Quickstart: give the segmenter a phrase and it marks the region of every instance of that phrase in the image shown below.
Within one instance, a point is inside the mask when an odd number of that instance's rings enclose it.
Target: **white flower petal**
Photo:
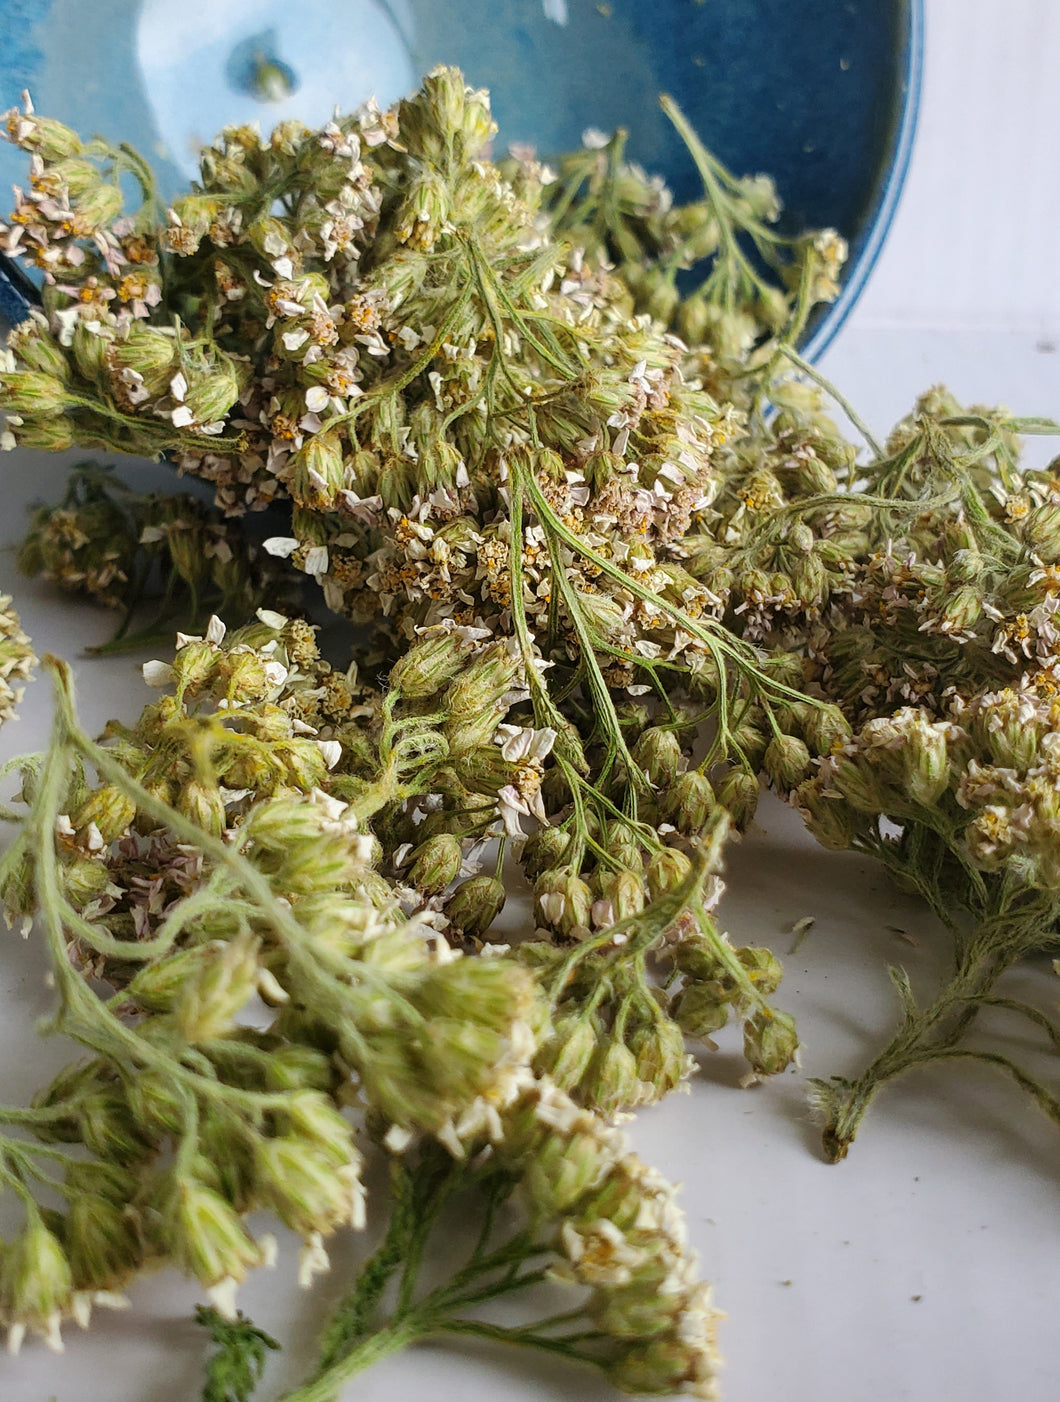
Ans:
[[[256,615],[259,620],[268,627],[278,631],[282,630],[286,625],[288,621],[287,617],[277,612],[263,608],[258,610]]]
[[[334,769],[342,757],[342,747],[339,741],[333,740],[316,741],[324,757],[328,770]]]
[[[270,537],[263,542],[263,547],[268,554],[280,558],[287,558],[299,547],[299,542],[296,538]]]
[[[174,671],[171,665],[159,660],[152,660],[143,664],[142,672],[145,683],[154,688],[161,688],[170,684],[174,678]]]

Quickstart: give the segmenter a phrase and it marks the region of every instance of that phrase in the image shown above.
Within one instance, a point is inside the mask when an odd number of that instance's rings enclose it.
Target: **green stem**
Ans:
[[[400,1319],[390,1321],[357,1343],[351,1350],[309,1382],[291,1392],[285,1393],[279,1402],[334,1402],[341,1387],[356,1375],[414,1342],[428,1336],[436,1325],[430,1318],[414,1311]]]
[[[436,1335],[452,1334],[470,1336],[517,1346],[528,1347],[561,1356],[569,1360],[601,1366],[603,1365],[576,1346],[577,1342],[603,1337],[593,1330],[579,1335],[576,1339],[572,1336],[549,1337],[528,1329],[510,1328],[481,1321],[456,1318],[438,1321],[429,1333]]]
[[[831,1163],[844,1159],[867,1110],[884,1083],[919,1065],[955,1052],[955,1045],[970,1025],[997,979],[1023,952],[1022,942],[1006,941],[987,927],[981,937],[973,941],[955,976],[926,1010],[918,1013],[908,1006],[902,1025],[892,1039],[856,1080],[841,1086],[830,1084],[824,1089],[828,1099],[828,1115],[822,1131],[823,1150]]]
[[[779,349],[795,366],[827,392],[862,435],[877,460],[883,460],[885,453],[870,430],[850,403],[831,382],[795,351],[794,347],[785,342],[780,345]]]

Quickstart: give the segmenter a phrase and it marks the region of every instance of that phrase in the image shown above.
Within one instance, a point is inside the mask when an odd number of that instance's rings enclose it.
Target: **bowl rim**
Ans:
[[[867,221],[865,234],[856,242],[854,257],[841,281],[839,295],[824,313],[801,348],[801,352],[810,363],[820,358],[833,342],[858,301],[877,262],[892,225],[908,173],[919,117],[923,78],[925,17],[923,0],[902,0],[905,42],[898,82],[903,99],[895,113],[891,162]]]

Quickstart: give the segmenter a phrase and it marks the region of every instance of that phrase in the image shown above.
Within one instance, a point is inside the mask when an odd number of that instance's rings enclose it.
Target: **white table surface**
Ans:
[[[969,1066],[912,1076],[883,1093],[845,1164],[825,1165],[805,1108],[803,1076],[857,1072],[888,1032],[896,1012],[884,966],[900,961],[921,990],[945,973],[946,949],[927,915],[869,862],[816,848],[792,812],[767,801],[757,830],[732,853],[721,917],[737,942],[766,942],[786,957],[794,921],[811,914],[817,922],[792,958],[777,1002],[797,1015],[804,1040],[803,1068],[752,1090],[738,1089],[743,1066],[734,1037],[706,1056],[690,1091],[641,1116],[632,1132],[645,1157],[683,1184],[691,1236],[729,1318],[722,1331],[725,1399],[741,1402],[777,1397],[789,1402],[1050,1402],[1056,1395],[1054,1348],[1058,1244],[1056,1131],[1005,1082]],[[189,1319],[197,1288],[168,1271],[134,1285],[132,1312],[98,1316],[88,1335],[69,1330],[67,1354],[59,1360],[30,1345],[19,1359],[0,1358],[0,1398],[28,1402],[193,1402],[203,1341]],[[824,367],[878,429],[884,429],[921,388],[944,378],[960,396],[1004,401],[1020,413],[1057,411],[1057,359],[1024,333],[904,333],[853,326],[832,349]],[[422,1390],[436,1402],[545,1402],[553,1397],[602,1402],[611,1392],[595,1378],[519,1355],[417,1348],[378,1367],[343,1394],[370,1402],[400,1402]],[[0,588],[15,593],[34,643],[75,661],[84,717],[96,729],[112,714],[131,720],[150,695],[137,675],[137,658],[87,659],[80,649],[109,635],[110,615],[63,599],[46,585],[17,578],[10,552],[0,553]],[[7,1101],[29,1094],[67,1049],[37,1040],[32,1025],[51,1005],[38,946],[0,930],[0,1095]],[[243,1292],[243,1306],[263,1326],[294,1344],[270,1372],[271,1392],[296,1376],[327,1298],[342,1285],[339,1272],[308,1299],[293,1286],[293,1243],[274,1273],[261,1273]],[[17,540],[29,502],[59,494],[67,460],[25,452],[3,458],[3,541]],[[49,684],[39,680],[27,692],[21,719],[0,731],[0,756],[41,746],[49,724]],[[1060,983],[1044,961],[1014,977],[1028,997],[1048,1008],[1060,999]]]

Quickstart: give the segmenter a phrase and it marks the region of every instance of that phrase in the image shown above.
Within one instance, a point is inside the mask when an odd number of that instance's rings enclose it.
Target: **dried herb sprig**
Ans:
[[[714,1396],[713,1310],[686,1251],[670,1187],[627,1152],[618,1133],[531,1072],[515,1025],[530,1009],[526,973],[505,960],[453,961],[365,898],[370,859],[335,799],[258,798],[232,829],[213,829],[165,802],[166,765],[181,764],[172,742],[137,763],[136,745],[195,730],[195,713],[165,704],[120,738],[115,754],[89,740],[76,724],[66,671],[49,659],[60,688],[55,741],[44,759],[25,766],[33,801],[22,831],[0,869],[6,899],[23,913],[37,905],[61,1001],[54,1027],[84,1044],[91,1057],[63,1071],[28,1110],[4,1109],[2,1119],[35,1137],[2,1140],[0,1179],[23,1202],[27,1224],[0,1266],[0,1301],[14,1347],[32,1329],[58,1348],[61,1319],[107,1303],[144,1262],[170,1260],[200,1278],[223,1317],[233,1316],[233,1290],[248,1269],[268,1259],[269,1243],[246,1232],[245,1213],[264,1206],[304,1236],[303,1279],[328,1265],[322,1238],[364,1218],[359,1156],[340,1108],[348,1099],[351,1071],[391,1152],[416,1150],[382,1255],[405,1264],[395,1319],[376,1325],[369,1314],[385,1274],[377,1257],[328,1339],[319,1377],[292,1396],[328,1396],[341,1379],[417,1336],[478,1335],[542,1348],[602,1368],[620,1388]],[[260,657],[246,641],[228,647],[204,639],[185,642],[173,672],[179,696],[207,695],[223,674],[235,736],[253,740],[254,666]],[[469,1262],[444,1286],[417,1298],[414,1277],[430,1228],[450,1193],[474,1188],[486,1194],[481,1236]],[[464,1310],[544,1280],[547,1269],[591,1290],[572,1311],[522,1328],[491,1326]],[[270,1342],[251,1327],[210,1316],[222,1352],[209,1365],[207,1387],[232,1397],[249,1395]],[[158,901],[158,845],[167,833],[181,842],[183,890],[174,900]],[[134,892],[136,865],[152,876],[145,920],[122,921],[122,885]],[[255,1032],[236,1018],[255,990],[279,1011],[268,1031]],[[74,875],[94,860],[113,878],[79,911]],[[498,1242],[493,1236],[499,1209],[515,1191],[522,1196],[524,1223]],[[459,1095],[483,1074],[462,1116],[442,1122],[438,1097]],[[413,1054],[412,1101],[397,1090],[395,1053]],[[67,1209],[41,1211],[33,1185],[57,1187]],[[82,976],[101,973],[120,992],[103,1002]],[[303,676],[291,688],[312,706],[321,698]],[[375,787],[345,764],[345,776],[364,797]],[[416,1147],[416,1130],[436,1133],[440,1148]],[[85,787],[85,763],[95,768],[104,788]],[[310,740],[326,761],[337,741]],[[459,1046],[445,1038],[459,1008]],[[326,818],[310,831],[314,804]],[[421,1038],[408,1020],[426,1017]],[[260,633],[284,636],[267,621]]]
[[[217,1310],[199,1306],[196,1311],[196,1321],[207,1330],[217,1349],[207,1363],[202,1402],[248,1402],[262,1376],[269,1351],[278,1349],[280,1345],[240,1315],[233,1321],[222,1316]]]
[[[838,296],[838,275],[847,255],[846,244],[832,229],[788,236],[776,229],[782,203],[769,175],[737,178],[707,149],[671,97],[663,96],[660,103],[687,147],[703,183],[702,198],[677,206],[663,181],[624,159],[627,132],[587,133],[585,148],[560,158],[555,172],[522,150],[500,166],[526,198],[529,191],[549,216],[551,232],[581,249],[597,263],[609,264],[634,294],[636,310],[672,326],[689,346],[708,349],[715,360],[711,383],[728,380],[722,397],[750,403],[760,386],[763,367],[770,366],[779,347],[799,340],[813,306]],[[701,280],[694,286],[693,269]]]
[[[242,1219],[255,1207],[268,1209],[304,1238],[303,1278],[328,1266],[322,1240],[341,1226],[364,1222],[361,1158],[341,1106],[353,1098],[405,1135],[438,1133],[456,1148],[516,1092],[533,1053],[533,986],[525,971],[503,962],[461,960],[402,916],[383,881],[372,891],[373,840],[359,833],[347,803],[281,784],[249,808],[235,833],[213,826],[206,769],[199,775],[200,803],[167,804],[164,772],[130,774],[128,738],[122,759],[88,739],[75,720],[66,669],[50,661],[60,691],[55,736],[47,756],[25,765],[31,808],[0,869],[5,902],[14,914],[37,911],[60,1000],[53,1027],[82,1044],[90,1057],[62,1072],[29,1109],[4,1109],[3,1121],[31,1131],[36,1140],[3,1139],[0,1180],[24,1204],[27,1225],[0,1268],[0,1298],[14,1345],[28,1327],[57,1345],[60,1318],[112,1297],[145,1260],[170,1260],[200,1280],[220,1309],[231,1313],[233,1291],[248,1269],[269,1259],[268,1242],[251,1237]],[[239,1016],[256,995],[277,1010],[270,1028],[255,1032]],[[55,1186],[68,1210],[43,1218],[30,1184]],[[326,767],[327,751],[290,742],[287,762]],[[121,991],[104,1000],[83,973],[103,973]],[[85,788],[84,764],[94,767],[103,788]],[[89,1150],[87,1163],[56,1144]]]
[[[288,123],[267,140],[230,128],[204,155],[200,186],[173,206],[161,228],[150,210],[102,229],[71,259],[69,237],[32,194],[24,198],[17,242],[66,261],[47,294],[50,327],[26,325],[22,361],[59,358],[81,386],[66,408],[76,421],[86,394],[122,418],[114,446],[128,446],[135,421],[166,421],[186,437],[179,465],[214,482],[228,511],[291,497],[291,533],[266,544],[321,584],[329,607],[356,618],[387,616],[398,649],[421,629],[450,628],[481,641],[515,639],[531,694],[534,728],[505,748],[520,777],[502,789],[507,835],[519,841],[521,814],[552,821],[560,834],[537,876],[539,921],[560,941],[607,925],[654,864],[653,888],[681,885],[692,848],[723,806],[743,824],[753,811],[757,769],[772,740],[789,751],[784,719],[798,697],[785,674],[718,624],[727,600],[688,571],[680,538],[706,512],[728,469],[727,444],[741,433],[741,415],[721,394],[745,401],[745,363],[726,350],[723,374],[706,349],[694,354],[635,307],[625,283],[590,254],[561,242],[539,205],[545,176],[523,168],[512,185],[481,154],[492,130],[487,98],[444,68],[386,115],[371,106],[316,133]],[[787,334],[795,334],[814,299],[834,292],[813,239],[786,250],[753,213],[754,202],[686,132],[703,170],[711,221],[720,241],[708,298],[732,318],[766,296],[767,282],[737,248],[742,233],[759,240],[789,281]],[[484,883],[456,905],[472,937],[485,932],[497,896]],[[152,269],[157,302],[124,298],[121,279],[133,255]],[[761,991],[739,961],[725,972],[737,1004],[762,1012]],[[468,787],[492,784],[497,759],[481,753],[466,764],[452,813]],[[616,689],[658,696],[658,709],[619,714]],[[690,765],[693,718],[716,729],[706,759]],[[14,374],[7,409],[40,421]],[[35,151],[36,128],[14,115],[12,135]],[[621,863],[601,838],[621,830]],[[204,431],[226,436],[207,452]],[[843,252],[832,240],[832,271]]]
[[[422,1339],[477,1339],[529,1348],[600,1369],[623,1392],[716,1398],[718,1358],[714,1338],[717,1317],[707,1287],[698,1282],[670,1185],[626,1149],[622,1136],[546,1082],[537,1082],[505,1112],[504,1131],[489,1158],[458,1166],[433,1149],[394,1164],[390,1231],[324,1332],[319,1363],[311,1379],[284,1397],[283,1402],[327,1402],[340,1385],[387,1354]],[[434,1226],[457,1194],[480,1198],[480,1230],[468,1258],[442,1284],[426,1292],[417,1288],[420,1269]],[[571,1307],[521,1325],[501,1325],[480,1317],[480,1309],[491,1301],[531,1291],[548,1281],[573,1286]],[[379,1319],[380,1300],[389,1281],[397,1282],[396,1304],[385,1318]]]
[[[721,559],[732,575],[728,626],[797,655],[806,691],[829,705],[793,715],[821,757],[810,777],[803,762],[771,777],[805,814],[811,831],[828,847],[859,850],[881,859],[903,885],[924,896],[954,941],[955,975],[936,997],[919,1007],[901,970],[893,973],[904,1016],[893,1040],[858,1079],[816,1083],[813,1092],[830,1158],[843,1157],[880,1085],[916,1065],[944,1059],[977,1058],[1007,1072],[1055,1119],[1057,1096],[1004,1053],[965,1042],[983,1007],[998,1007],[1028,1019],[1056,1045],[1056,1030],[1045,1013],[998,994],[996,982],[1016,961],[1051,947],[1057,922],[1052,748],[1056,727],[1057,665],[1055,531],[1060,490],[1054,467],[1030,471],[1019,462],[1019,435],[1060,432],[1058,424],[985,409],[966,410],[943,390],[931,391],[862,466],[822,414],[819,390],[779,384],[773,394],[785,407],[765,434],[755,432],[739,446],[740,464],[722,495],[714,537],[689,541],[702,569]]]
[[[210,614],[219,613],[235,624],[248,622],[267,597],[274,609],[296,601],[298,580],[217,511],[189,494],[137,493],[109,469],[89,461],[72,467],[62,499],[53,506],[37,507],[17,558],[20,570],[31,577],[39,576],[123,614],[112,643],[105,650],[167,638],[176,622],[189,632],[205,626]]]

